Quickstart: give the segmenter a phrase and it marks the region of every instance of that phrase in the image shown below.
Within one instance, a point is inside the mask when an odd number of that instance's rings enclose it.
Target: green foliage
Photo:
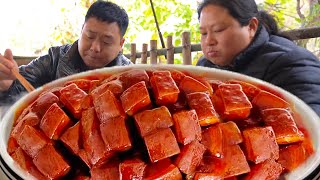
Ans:
[[[199,43],[200,39],[200,35],[198,32],[198,23],[195,2],[182,1],[164,0],[161,1],[153,0],[153,4],[160,30],[164,39],[164,44],[166,44],[166,37],[170,35],[173,36],[173,46],[181,46],[181,36],[184,31],[187,31],[191,32],[191,43]],[[126,3],[126,9],[129,15],[130,20],[131,22],[127,34],[129,41],[126,42],[135,42],[136,44],[137,33],[143,31],[150,32],[142,37],[147,39],[147,42],[139,42],[142,43],[149,43],[149,39],[158,40],[158,48],[161,48],[161,44],[159,34],[157,30],[154,16],[151,7],[150,0],[144,0],[142,1],[132,2]],[[175,63],[181,63],[181,56],[176,55]],[[124,53],[129,53],[129,49],[124,48]],[[137,48],[139,51],[139,43]],[[147,35],[148,37],[144,37]]]
[[[72,43],[78,39],[80,34],[80,27],[83,23],[85,14],[89,6],[92,4],[93,0],[82,0],[77,3],[74,4],[74,6],[66,7],[61,8],[60,10],[63,21],[55,26],[54,30],[42,49],[47,49],[52,46],[67,44],[71,44]],[[81,17],[75,18],[74,16],[75,12],[79,12],[81,13]]]
[[[162,1],[153,1],[155,11],[159,26],[162,33],[164,37],[169,35],[173,35],[179,39],[183,31],[191,31],[197,28],[197,24],[191,21],[195,12],[195,8],[190,7],[190,3],[184,3],[176,1],[168,0],[164,0]],[[156,27],[155,21],[151,7],[150,2],[148,1],[141,1],[130,4],[127,4],[127,8],[131,22],[135,22],[130,24],[130,31],[127,33],[130,33],[129,38],[133,33],[131,31],[135,31],[136,32],[142,30],[152,31],[152,37],[149,38],[155,38],[159,40],[159,36]],[[179,44],[173,44],[176,45],[181,45]],[[134,12],[133,14],[130,12]],[[135,10],[140,9],[137,11]]]
[[[301,28],[314,27],[320,25],[320,3],[310,4],[312,0],[306,1],[301,0],[300,8],[297,8],[297,0],[265,0],[263,4],[259,7],[266,10],[271,14],[275,16],[278,21],[278,24],[281,30],[288,30]],[[303,47],[307,48],[309,42],[313,43],[312,44],[310,50],[313,51],[313,49],[319,49],[320,44],[319,41],[312,41],[311,42],[310,39],[302,40],[297,41],[297,44]],[[298,15],[301,14],[301,16]]]
[[[318,3],[319,4],[314,4],[311,9],[309,15],[306,19],[306,24],[308,24],[310,26],[320,26],[320,4]]]

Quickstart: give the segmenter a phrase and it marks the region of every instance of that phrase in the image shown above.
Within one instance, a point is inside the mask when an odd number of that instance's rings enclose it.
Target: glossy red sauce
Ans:
[[[25,102],[15,110],[15,125],[26,126],[35,134],[30,134],[30,142],[37,137],[48,143],[45,147],[37,149],[21,146],[26,143],[21,137],[10,138],[8,150],[17,162],[27,171],[36,177],[46,176],[50,178],[118,178],[122,176],[141,179],[160,178],[178,179],[182,178],[226,178],[243,177],[252,178],[258,175],[262,177],[267,174],[279,179],[283,174],[290,172],[286,167],[295,167],[300,164],[314,152],[313,146],[309,134],[303,126],[304,118],[295,111],[291,105],[284,108],[292,113],[292,117],[287,117],[290,126],[296,126],[300,131],[297,135],[289,129],[284,129],[280,132],[273,132],[273,119],[277,119],[279,115],[273,116],[272,114],[262,118],[262,114],[265,109],[274,108],[272,102],[273,96],[283,99],[284,95],[263,85],[252,85],[273,95],[263,94],[268,100],[255,99],[256,94],[244,94],[249,93],[237,88],[237,93],[233,92],[234,85],[228,85],[228,81],[207,81],[205,73],[193,77],[187,72],[171,71],[168,77],[173,79],[161,86],[156,80],[150,83],[151,76],[160,76],[167,73],[153,73],[153,71],[131,70],[122,74],[89,76],[69,81],[54,89],[45,86],[45,91],[40,94],[51,92],[59,98],[66,97],[63,101],[56,102],[54,106],[60,108],[66,114],[56,115],[55,119],[61,123],[42,124],[30,127],[25,114],[32,113],[33,105],[39,96],[35,96],[29,103]],[[112,84],[113,80],[123,85],[111,96],[103,94],[90,94],[94,89],[106,83]],[[52,126],[54,134],[65,134],[63,141],[51,139],[43,134],[41,127]],[[292,159],[286,149],[298,151],[302,149],[305,155],[299,159],[287,161],[286,159]],[[287,144],[277,144],[279,134],[287,134]],[[69,92],[67,88],[74,82],[78,89],[71,92],[81,92],[81,96]],[[111,94],[116,90],[109,86],[105,86],[107,94]],[[46,153],[53,153],[52,162],[46,160]],[[133,84],[145,81],[138,91]],[[74,116],[75,108],[82,113],[82,117]],[[27,152],[31,152],[36,157],[31,157]],[[190,108],[196,104],[201,108]],[[161,119],[165,116],[166,120],[162,124]],[[112,128],[112,133],[108,132],[107,128]],[[84,105],[79,107],[82,98]],[[159,109],[155,109],[161,107],[162,113],[158,113]],[[51,113],[45,113],[40,119]],[[290,137],[299,137],[298,141]],[[304,140],[299,140],[302,133]],[[280,171],[272,171],[273,167]],[[201,100],[193,97],[206,98]],[[200,102],[206,102],[204,107]],[[119,169],[113,166],[125,167]],[[292,145],[301,149],[294,149]],[[166,162],[158,166],[159,162]],[[160,170],[154,172],[155,167]],[[54,173],[48,169],[55,169]],[[214,139],[211,134],[217,135]],[[202,138],[199,133],[201,128]],[[157,118],[154,122],[151,118]],[[62,95],[67,92],[67,96]]]

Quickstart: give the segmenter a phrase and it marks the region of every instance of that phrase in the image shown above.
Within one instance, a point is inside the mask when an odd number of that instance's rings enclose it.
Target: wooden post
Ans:
[[[168,36],[167,39],[167,64],[174,64],[174,51],[173,42],[172,44],[173,39],[172,36]]]
[[[190,36],[190,32],[183,32],[182,37],[182,44],[183,48],[182,50],[183,60],[183,64],[186,65],[190,65],[192,64],[191,55],[191,51]]]
[[[136,62],[136,44],[135,43],[131,43],[131,54],[130,58],[131,62],[135,64]]]
[[[143,64],[147,64],[147,56],[148,44],[144,43],[143,43],[141,55],[141,63]]]
[[[150,40],[150,64],[157,64],[157,40]]]

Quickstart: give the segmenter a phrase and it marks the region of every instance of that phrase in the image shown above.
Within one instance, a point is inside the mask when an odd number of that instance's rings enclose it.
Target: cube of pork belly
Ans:
[[[269,108],[271,109],[266,109],[262,111],[262,115],[264,123],[268,126],[270,126],[273,128],[276,138],[278,144],[288,144],[297,142],[302,141],[304,140],[304,136],[303,134],[298,128],[291,113],[287,110],[282,108]]]
[[[237,176],[234,176],[226,178],[222,178],[211,173],[196,173],[193,179],[194,180],[238,180]]]
[[[169,71],[155,71],[150,79],[152,89],[155,96],[156,104],[159,105],[163,105],[175,103],[178,99],[179,93],[180,92]]]
[[[45,175],[41,173],[33,163],[32,164],[32,165],[29,170],[28,173],[29,173],[36,179],[43,180],[48,179]]]
[[[182,147],[181,153],[180,153],[175,161],[175,164],[180,170],[182,172],[189,175],[189,174],[193,174],[200,163],[203,157],[203,155],[206,149],[204,146],[197,141],[194,141]]]
[[[72,176],[72,180],[91,180],[90,174],[89,176],[87,172],[81,172],[81,170],[71,175]]]
[[[89,138],[94,131],[99,130],[100,123],[96,114],[95,109],[96,108],[90,108],[86,110],[85,110],[82,112],[82,116],[80,120],[80,133],[82,136],[82,138],[81,138],[83,141],[84,142]]]
[[[48,92],[43,94],[42,94],[30,105],[26,108],[15,122],[14,126],[15,125],[20,122],[21,119],[25,117],[24,116],[31,112],[35,113],[41,120],[42,117],[50,106],[54,103],[58,103],[59,102],[59,98],[54,94],[50,92]]]
[[[99,124],[100,124],[97,117],[96,116],[94,108],[90,108],[90,109],[83,111],[81,120],[80,121],[80,131],[82,135],[83,145],[84,148],[87,153],[89,161],[93,167],[95,165],[98,166],[104,163],[113,155],[108,145],[105,144],[101,136],[99,128]]]
[[[187,95],[188,103],[190,108],[195,110],[197,114],[199,122],[201,126],[205,126],[213,124],[220,122],[220,120],[219,116],[216,112],[214,108],[211,100],[208,94],[201,92],[194,92],[196,93],[191,93]]]
[[[18,163],[19,166],[26,171],[28,171],[31,167],[33,164],[32,159],[25,153],[21,147],[18,147],[16,150],[11,156],[16,163]]]
[[[224,179],[225,167],[225,165],[223,161],[223,158],[219,158],[212,156],[207,156],[206,153],[203,157],[201,162],[197,169],[197,171],[194,176],[194,179],[204,179],[202,180],[209,179]]]
[[[75,176],[73,180],[88,180],[92,179],[88,176],[82,175],[76,175],[76,178]]]
[[[81,107],[82,110],[85,110],[89,108],[94,107],[93,100],[93,99],[92,95],[88,94],[89,95],[85,96],[82,102]]]
[[[172,163],[170,158],[165,158],[165,159],[158,161],[154,163],[148,163],[145,169],[144,177],[148,177],[152,175],[169,167]]]
[[[33,163],[32,158],[31,158],[25,153],[21,147],[18,147],[15,151],[15,152],[11,154],[11,156],[13,159],[21,168],[29,173],[37,179],[49,179],[45,177],[43,177],[45,176],[41,173],[39,171],[35,166]],[[26,178],[25,176],[24,178]]]
[[[27,125],[28,126],[25,126],[17,140],[17,142],[22,149],[31,157],[35,157],[40,150],[41,149],[47,144],[51,141],[40,131],[32,127]]]
[[[186,94],[197,92],[203,92],[210,93],[210,87],[207,86],[196,79],[189,76],[185,76],[182,81],[181,81],[179,85],[179,89],[180,89]]]
[[[223,147],[231,145],[233,145],[241,143],[243,139],[240,131],[235,123],[231,121],[224,123],[220,123],[216,125],[210,127],[202,131],[202,143],[208,150],[212,156],[218,157],[222,157],[224,156],[223,151]]]
[[[116,97],[118,97],[123,93],[124,89],[121,81],[117,79],[111,81],[110,82],[106,82],[97,87],[90,92],[93,96],[98,96],[102,94],[108,90],[112,92]]]
[[[131,148],[132,146],[130,138],[129,133],[126,126],[126,120],[125,118],[120,116],[121,117],[114,118],[107,121],[101,124],[100,125],[100,129],[102,138],[105,144],[109,146],[110,150],[115,151],[125,151]]]
[[[227,83],[234,84],[240,84],[242,88],[243,91],[246,95],[250,101],[261,91],[261,89],[254,85],[247,82],[242,81],[238,80],[230,80],[228,81],[227,82]]]
[[[190,111],[185,110],[183,111],[181,111],[174,114],[173,115],[174,126],[177,138],[177,141],[182,144],[185,145],[193,141],[193,140],[197,140],[200,141],[201,139],[201,128],[198,121],[197,115],[195,110],[188,110]]]
[[[137,83],[126,90],[123,93],[120,97],[122,105],[123,108],[126,113],[131,116],[135,114],[139,111],[146,109],[147,107],[151,105],[151,102],[147,87],[144,81],[140,81],[142,82]]]
[[[119,166],[119,162],[114,160],[111,161],[105,164],[100,167],[93,167],[90,171],[91,176],[91,180],[118,180],[120,179]]]
[[[217,90],[219,85],[224,83],[222,82],[224,81],[214,79],[210,79],[206,81],[210,84],[211,88],[212,87],[214,93],[216,90]]]
[[[64,87],[62,86],[57,86],[55,87],[54,87],[50,89],[48,89],[48,90],[43,92],[42,94],[41,92],[41,95],[49,92],[54,94],[55,95],[59,98],[60,98],[60,90]]]
[[[279,155],[278,163],[280,163],[286,170],[291,171],[292,171],[300,165],[307,159],[308,155],[305,148],[302,144],[303,143],[296,143],[298,144],[294,144],[290,145],[280,148]]]
[[[178,86],[180,83],[186,75],[187,74],[182,73],[182,72],[177,70],[171,69],[170,72],[173,79]]]
[[[146,83],[147,87],[149,87],[149,76],[145,70],[135,69],[133,69],[120,74],[119,76],[119,80],[122,82],[124,89],[125,90],[137,83],[138,83],[142,81]]]
[[[16,124],[12,131],[11,135],[15,138],[18,138],[21,132],[26,125],[28,125],[34,127],[38,126],[40,122],[40,118],[35,114],[37,113],[32,112],[30,112],[22,118],[18,123],[19,124]]]
[[[78,155],[80,158],[87,166],[88,167],[91,169],[92,166],[91,165],[87,152],[83,149],[79,149]]]
[[[219,85],[218,89],[212,97],[214,106],[221,116],[226,120],[239,120],[247,118],[250,114],[252,107],[252,106],[249,100],[245,94],[242,90],[241,86],[238,84],[222,84],[220,85]]]
[[[247,118],[240,121],[234,121],[237,125],[241,131],[245,129],[250,128],[256,127],[263,126],[263,122],[261,117],[260,112],[256,111],[257,112],[252,111],[252,114],[259,113],[259,115],[257,116],[253,115],[252,117],[251,115]]]
[[[107,90],[106,92],[100,95],[96,96],[93,95],[93,101],[96,112],[99,119],[100,123],[103,123],[113,118],[115,118],[121,116],[125,117],[126,116],[123,110],[119,101],[114,95],[111,91]]]
[[[99,80],[83,79],[73,79],[75,80],[71,80],[65,83],[64,86],[69,86],[67,85],[73,84],[77,85],[77,87],[81,89],[86,92],[87,92],[99,82]]]
[[[202,140],[201,142],[206,148],[208,150],[212,156],[218,157],[222,157],[223,155],[223,142],[224,144],[222,131],[220,127],[221,126],[213,125],[215,126],[210,126],[210,127],[202,131]]]
[[[200,77],[195,77],[195,79],[196,79],[207,87],[208,89],[207,93],[211,96],[213,93],[213,89],[210,82],[209,81],[209,80],[203,77],[199,76]]]
[[[50,92],[43,94],[36,99],[30,106],[30,110],[31,112],[35,112],[38,116],[39,118],[43,118],[42,117],[50,106],[54,103],[58,103],[59,102],[59,98],[54,94]]]
[[[223,180],[221,179],[225,180],[225,178],[223,178],[218,175],[216,175],[212,173],[205,173],[197,172],[194,177],[193,180]]]
[[[209,173],[207,174],[200,174],[196,173],[195,178],[196,179],[206,179],[203,177],[219,178],[224,179],[243,174],[250,172],[250,168],[245,156],[239,145],[228,145],[223,149],[224,153],[223,151],[224,156],[221,158],[219,158],[211,156],[207,157],[203,157],[203,160],[198,169],[198,172],[203,173]]]
[[[65,87],[60,90],[60,99],[61,101],[65,106],[72,114],[75,118],[80,118],[81,116],[82,109],[81,106],[83,100],[87,95],[87,93],[79,88],[78,88],[76,84],[73,83]]]
[[[15,152],[11,155],[15,162],[23,169],[29,173],[34,177],[37,179],[48,179],[40,172],[39,171],[35,166],[31,158],[19,147]]]
[[[252,105],[256,107],[261,110],[271,108],[290,108],[290,104],[283,99],[269,92],[262,90],[255,96],[255,97],[252,101]]]
[[[81,144],[80,143],[80,122],[77,122],[75,125],[69,128],[61,135],[60,139],[67,148],[74,154],[78,154],[80,149]]]
[[[51,105],[51,106],[44,115],[40,122],[40,129],[51,139],[56,140],[60,137],[62,133],[65,129],[69,128],[72,122],[70,119],[60,107],[55,103]]]
[[[139,131],[141,136],[144,137],[149,134],[159,129],[171,127],[173,125],[173,121],[170,113],[166,106],[161,106],[161,107],[150,110],[146,110],[141,112],[134,115],[135,122]]]
[[[16,139],[11,135],[10,135],[8,140],[7,151],[10,155],[16,151],[19,147],[19,144],[18,144]]]
[[[125,160],[121,163],[120,163],[119,167],[120,171],[120,179],[123,180],[133,180],[131,179],[138,180],[142,180],[144,175],[144,171],[147,165],[146,164],[146,163],[141,160],[136,158],[137,159],[131,159]]]
[[[51,144],[48,144],[42,148],[37,155],[33,158],[33,162],[40,172],[50,179],[56,179],[60,178],[64,176],[69,172],[71,168],[67,162],[64,159],[55,149]]]
[[[151,162],[156,162],[165,158],[173,156],[181,152],[180,151],[178,144],[174,135],[171,129],[169,128],[164,128],[166,129],[161,129],[151,134],[144,137],[144,139],[149,155]]]
[[[258,127],[250,129],[247,129],[242,132],[243,133],[244,145],[246,151],[247,159],[255,163],[256,164],[258,164],[268,159],[272,159],[277,160],[279,157],[279,147],[277,143],[276,142],[275,135],[273,130],[272,127],[268,126],[266,127]]]
[[[235,122],[229,121],[224,123],[220,123],[217,125],[221,128],[224,140],[224,144],[225,143],[229,145],[233,145],[241,143],[243,140],[242,135],[238,127]]]
[[[273,160],[274,159],[270,159],[258,164],[254,165],[251,167],[251,171],[243,178],[246,180],[253,180],[270,179],[279,179],[280,176],[283,170],[282,166],[278,163]]]
[[[92,166],[100,166],[106,162],[113,156],[114,152],[111,151],[109,147],[104,144],[103,140],[99,131],[94,131],[84,143],[84,148],[87,153],[89,160]]]
[[[225,147],[224,146],[223,151],[224,157],[222,158],[223,160],[223,164],[225,165],[224,170],[224,177],[226,178],[243,174],[250,172],[250,168],[246,158],[244,154],[239,145],[229,145]]]
[[[171,165],[164,169],[161,169],[157,172],[156,173],[145,178],[145,180],[155,180],[153,179],[162,180],[182,180],[182,176],[179,170],[175,165],[171,164]]]
[[[189,108],[188,106],[187,99],[184,93],[179,93],[179,96],[177,102],[174,102],[176,103],[166,105],[166,106],[169,110],[171,114],[172,114],[179,111],[184,110]]]
[[[311,138],[305,138],[305,140],[301,142],[300,142],[304,149],[305,149],[306,155],[308,157],[315,153],[314,145]],[[306,130],[303,131],[305,131],[304,134],[307,134]]]

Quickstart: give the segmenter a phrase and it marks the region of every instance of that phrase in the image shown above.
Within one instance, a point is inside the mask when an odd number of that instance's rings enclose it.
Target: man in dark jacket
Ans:
[[[305,49],[298,46],[291,41],[276,34],[278,33],[277,25],[273,17],[262,11],[258,12],[256,4],[253,0],[248,1],[236,0],[231,1],[217,0],[206,0],[199,6],[198,11],[200,24],[201,42],[202,49],[205,57],[200,58],[197,65],[202,66],[229,70],[251,76],[269,82],[286,90],[297,96],[310,106],[320,116],[320,61],[312,53]]]
[[[85,21],[79,39],[71,45],[65,45],[58,47],[54,47],[50,48],[48,54],[40,57],[34,60],[27,65],[19,67],[19,72],[35,87],[39,87],[56,79],[92,69],[114,66],[122,66],[131,64],[130,60],[121,54],[121,50],[124,43],[124,39],[123,37],[127,29],[129,21],[126,11],[117,5],[111,2],[101,1],[97,1],[91,5],[85,17]],[[2,57],[0,53],[0,61],[4,66],[0,67],[0,104],[11,103],[17,95],[25,90],[18,80],[16,80],[11,70],[14,68],[18,69],[17,63],[13,60],[13,56],[11,50],[7,49]]]

